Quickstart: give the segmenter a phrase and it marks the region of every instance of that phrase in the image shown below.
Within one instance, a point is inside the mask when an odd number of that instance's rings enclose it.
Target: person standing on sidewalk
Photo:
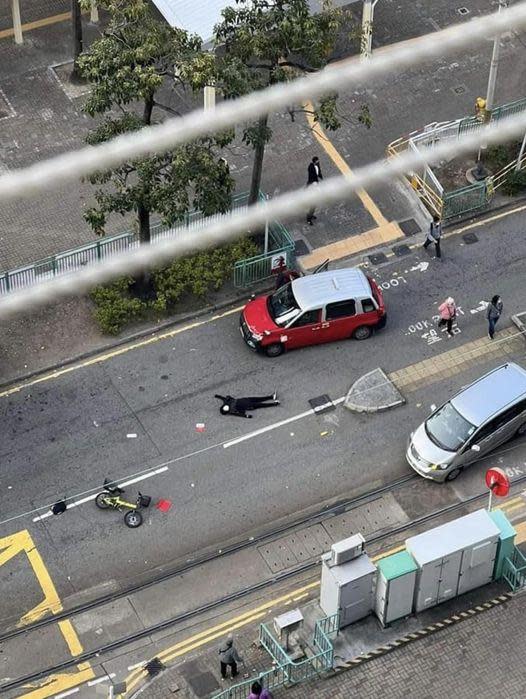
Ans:
[[[242,658],[239,654],[233,643],[233,638],[232,634],[229,634],[225,642],[219,647],[220,667],[221,675],[224,680],[227,676],[227,669],[230,665],[232,678],[234,678],[238,675],[237,662],[243,662]]]
[[[494,295],[492,298],[490,303],[487,308],[486,313],[486,317],[488,321],[488,337],[492,340],[494,339],[495,327],[502,313],[503,307],[503,303],[499,295]]]
[[[448,297],[438,308],[440,316],[438,327],[443,327],[445,324],[447,327],[447,334],[448,338],[453,337],[452,326],[457,314],[457,310],[454,299],[452,297]]]
[[[323,176],[321,170],[318,157],[314,156],[309,164],[308,169],[308,174],[307,187],[318,184],[320,180],[323,180]],[[312,207],[307,214],[307,221],[312,227],[313,221],[317,218],[315,215],[315,207]]]
[[[434,215],[428,232],[423,246],[426,250],[431,243],[434,243],[436,252],[436,257],[441,259],[441,253],[440,242],[442,235],[442,228],[440,220],[438,216]]]

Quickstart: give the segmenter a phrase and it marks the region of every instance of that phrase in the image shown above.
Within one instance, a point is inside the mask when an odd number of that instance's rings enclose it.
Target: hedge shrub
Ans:
[[[153,271],[152,280],[156,298],[152,301],[146,301],[133,295],[132,288],[134,281],[131,277],[122,278],[108,285],[95,288],[90,295],[96,306],[94,316],[103,333],[115,335],[131,323],[146,317],[149,313],[166,314],[170,312],[184,294],[190,294],[202,299],[211,291],[217,291],[231,277],[234,264],[237,260],[255,256],[259,251],[255,243],[249,238],[244,238],[231,244],[203,251],[191,256],[175,259],[168,267]]]

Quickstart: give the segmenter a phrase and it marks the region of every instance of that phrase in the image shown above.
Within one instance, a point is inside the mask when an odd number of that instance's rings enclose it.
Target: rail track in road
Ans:
[[[70,619],[74,616],[163,581],[213,559],[225,556],[239,550],[257,545],[292,529],[316,522],[321,522],[402,486],[420,477],[415,474],[410,474],[379,488],[352,499],[340,502],[287,525],[263,534],[259,537],[234,544],[229,549],[201,559],[183,567],[131,588],[101,597],[53,616],[47,617],[24,628],[15,629],[0,636],[0,643],[4,643],[21,634],[30,634],[36,630],[65,618]],[[160,631],[256,592],[315,568],[320,564],[317,558],[276,574],[271,577],[155,624],[56,664],[15,679],[11,679],[0,686],[0,693],[63,671],[111,651],[125,646]],[[488,496],[486,490],[393,527],[367,539],[367,544],[373,544],[397,535],[444,515],[474,503]],[[526,482],[526,475],[514,479],[513,486]]]

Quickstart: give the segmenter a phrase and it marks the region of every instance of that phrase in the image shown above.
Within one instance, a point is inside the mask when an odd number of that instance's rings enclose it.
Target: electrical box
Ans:
[[[499,529],[486,510],[482,509],[410,538],[406,540],[406,549],[413,557],[419,568],[415,587],[414,612],[419,612],[475,588],[490,582],[493,578],[493,573],[500,533]]]
[[[364,551],[365,541],[364,537],[359,533],[339,542],[334,543],[331,548],[331,558],[330,565],[340,565],[361,555]]]
[[[418,567],[411,555],[406,551],[402,551],[380,559],[377,564],[378,572],[376,585],[375,604],[375,612],[384,627],[391,622],[412,614],[413,601]]]
[[[284,613],[274,618],[274,628],[280,643],[284,646],[286,650],[289,650],[289,635],[299,630],[303,624],[304,619],[300,609],[295,609]]]
[[[491,518],[500,530],[499,542],[493,575],[493,580],[499,580],[502,576],[502,570],[505,558],[511,558],[515,545],[515,540],[516,532],[511,524],[502,510],[493,510],[489,513]]]
[[[339,612],[339,628],[342,628],[368,615],[373,608],[373,589],[377,569],[368,556],[364,553],[340,565],[332,565],[332,552],[322,555],[322,567],[320,601],[320,606],[328,617]]]

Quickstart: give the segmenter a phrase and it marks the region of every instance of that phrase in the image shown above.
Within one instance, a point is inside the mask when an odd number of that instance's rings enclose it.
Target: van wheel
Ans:
[[[445,480],[448,481],[452,481],[456,479],[460,474],[462,472],[462,468],[456,468],[454,469],[448,473]]]
[[[522,436],[526,435],[526,422],[524,422],[524,423],[520,425],[516,432],[517,436]]]
[[[371,336],[372,332],[370,326],[360,326],[354,331],[353,335],[354,339],[359,340],[363,340],[367,339]]]
[[[280,356],[284,352],[284,348],[283,344],[279,343],[275,343],[270,345],[265,348],[265,352],[267,356],[272,358]]]

